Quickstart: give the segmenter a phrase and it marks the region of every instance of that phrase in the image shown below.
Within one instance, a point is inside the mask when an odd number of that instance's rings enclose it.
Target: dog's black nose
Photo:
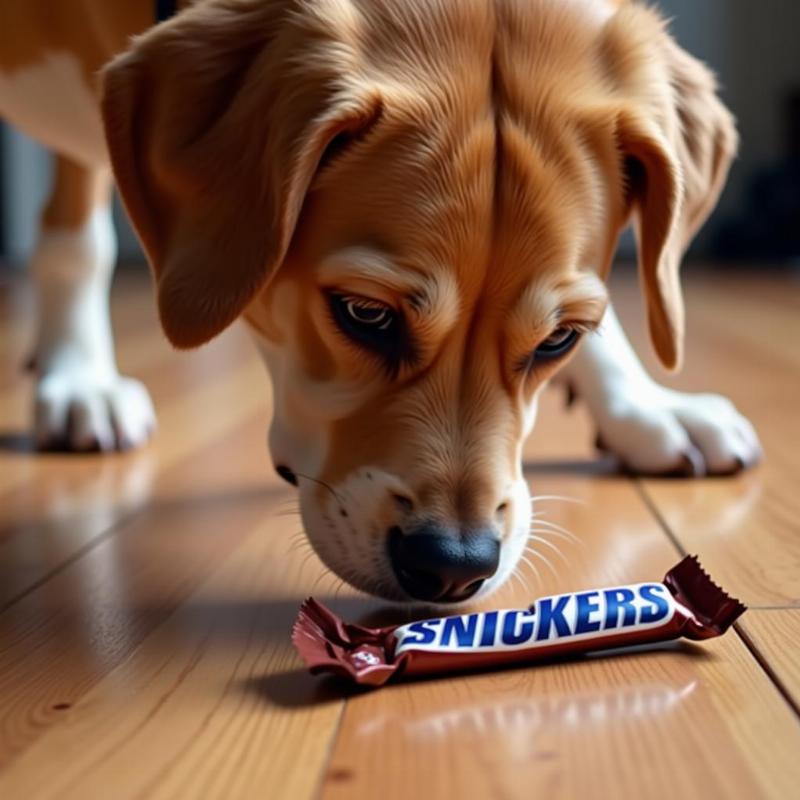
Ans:
[[[423,526],[405,535],[399,528],[392,528],[389,537],[389,554],[394,571],[403,589],[414,598],[432,602],[456,602],[466,600],[478,591],[486,579],[492,576],[497,570],[500,553],[500,543],[496,536],[489,532],[474,532],[459,536],[450,534],[431,526]]]

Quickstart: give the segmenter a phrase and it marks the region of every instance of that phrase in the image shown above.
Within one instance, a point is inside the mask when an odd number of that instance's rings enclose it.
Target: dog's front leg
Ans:
[[[565,368],[561,375],[580,398],[586,402],[597,426],[600,445],[618,456],[627,468],[640,473],[674,473],[692,475],[731,473],[757,462],[762,452],[752,425],[741,415],[727,398],[713,394],[691,394],[678,392],[659,385],[647,373],[632,348],[611,306],[609,306],[599,331],[586,337],[574,359]]]
[[[34,361],[37,378],[35,406],[35,437],[39,448],[93,449],[114,450],[143,444],[154,428],[154,413],[148,393],[140,382],[118,375],[109,316],[109,290],[116,254],[116,242],[110,214],[110,177],[106,171],[94,171],[58,157],[52,197],[44,213],[40,238],[30,266],[37,289],[39,319]]]

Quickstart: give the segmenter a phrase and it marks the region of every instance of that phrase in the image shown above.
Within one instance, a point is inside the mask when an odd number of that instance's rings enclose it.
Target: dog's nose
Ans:
[[[448,535],[431,526],[424,526],[404,535],[399,528],[391,529],[389,539],[389,554],[394,571],[403,589],[414,598],[434,602],[456,602],[466,600],[478,591],[486,579],[492,576],[497,570],[500,553],[500,542],[492,532],[473,532],[463,535]]]

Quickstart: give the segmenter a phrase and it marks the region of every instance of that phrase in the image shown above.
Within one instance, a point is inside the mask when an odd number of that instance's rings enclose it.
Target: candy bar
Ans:
[[[694,556],[688,556],[666,574],[663,583],[642,583],[540,598],[527,609],[506,609],[427,619],[399,626],[368,628],[344,622],[312,597],[304,601],[293,629],[292,641],[312,673],[329,672],[362,684],[378,686],[392,678],[479,669],[506,664],[523,663],[577,653],[684,638],[700,640],[722,635],[746,608],[713,583]]]

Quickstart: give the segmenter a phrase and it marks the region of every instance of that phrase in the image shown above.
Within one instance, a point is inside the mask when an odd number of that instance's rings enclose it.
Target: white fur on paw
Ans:
[[[627,468],[642,473],[724,474],[736,472],[757,462],[761,456],[761,446],[752,425],[742,416],[728,399],[714,394],[684,394],[656,386],[647,390],[621,392],[615,397],[598,423],[600,445],[620,457]]]
[[[58,448],[78,451],[97,450],[107,451],[128,449],[144,444],[155,429],[155,415],[149,393],[139,381],[119,376],[101,381],[70,371],[55,371],[42,376],[37,385],[35,407],[35,434],[37,447],[44,449]]]

